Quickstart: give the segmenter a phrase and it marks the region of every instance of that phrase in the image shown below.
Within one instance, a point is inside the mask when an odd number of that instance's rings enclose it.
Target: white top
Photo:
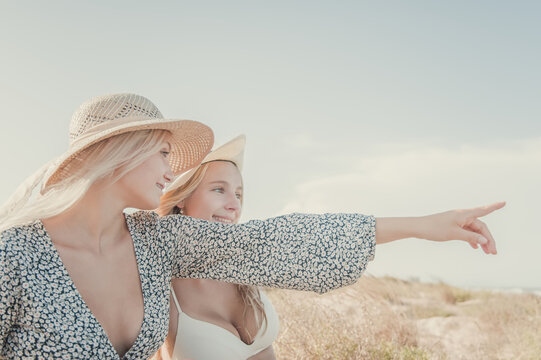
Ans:
[[[245,343],[239,338],[229,331],[219,326],[203,321],[195,319],[182,312],[174,291],[171,291],[177,309],[179,314],[177,328],[177,333],[172,358],[174,360],[186,359],[197,360],[214,360],[218,359],[229,360],[245,360],[270,346],[277,336],[279,328],[279,320],[275,310],[270,301],[262,290],[260,293],[267,319],[267,324],[263,323],[255,337],[253,343],[249,345]]]

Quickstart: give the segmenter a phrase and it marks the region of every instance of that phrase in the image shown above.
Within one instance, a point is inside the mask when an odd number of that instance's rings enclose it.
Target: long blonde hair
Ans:
[[[173,214],[181,214],[181,210],[178,206],[179,203],[189,197],[196,189],[200,184],[211,162],[200,165],[188,181],[178,188],[163,194],[160,200],[160,205],[155,211],[161,216]],[[237,284],[236,287],[244,303],[243,318],[246,316],[248,309],[252,309],[258,320],[258,329],[265,323],[265,331],[267,326],[267,319],[263,304],[257,287],[246,285]],[[244,330],[248,331],[246,325]],[[227,161],[225,160],[214,160],[217,161]],[[232,161],[231,163],[236,166]]]
[[[30,184],[13,196],[0,209],[0,217],[3,221],[0,225],[0,231],[37,220],[51,217],[59,214],[67,210],[83,197],[93,183],[99,180],[106,180],[113,183],[157,152],[170,132],[164,130],[139,130],[118,135],[111,137],[90,146],[81,152],[70,164],[73,170],[70,175],[56,183],[43,188],[40,193],[34,194],[36,198],[30,201],[33,190],[42,182],[47,168],[42,168],[34,177]]]

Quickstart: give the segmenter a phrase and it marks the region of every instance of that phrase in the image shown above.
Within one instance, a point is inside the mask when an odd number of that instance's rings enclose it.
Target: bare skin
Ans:
[[[476,249],[480,246],[486,254],[497,254],[495,241],[486,224],[477,218],[485,216],[505,206],[505,202],[499,202],[490,205],[468,209],[448,211],[441,213],[418,217],[377,218],[376,225],[376,243],[380,244],[411,237],[441,242],[453,240],[461,240],[469,243],[472,248]]]
[[[140,331],[144,313],[142,289],[132,240],[123,215],[123,210],[127,207],[153,208],[159,203],[160,185],[170,181],[172,176],[166,156],[157,153],[113,185],[103,181],[94,183],[83,198],[68,210],[58,215],[42,221],[69,275],[87,306],[103,328],[115,350],[121,358],[133,345]],[[138,171],[148,174],[149,170],[153,174],[147,177],[144,184],[135,183],[146,188],[147,194],[134,203],[130,199],[135,197],[127,190],[126,181],[131,181],[130,177],[140,177]],[[170,145],[164,142],[163,146],[167,151]]]

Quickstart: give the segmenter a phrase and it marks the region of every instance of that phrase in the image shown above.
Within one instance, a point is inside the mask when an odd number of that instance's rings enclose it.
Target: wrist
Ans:
[[[390,217],[386,218],[376,218],[376,243],[380,244],[406,238],[426,238],[427,230],[426,230],[428,221],[427,221],[426,217]]]
[[[430,222],[428,216],[417,216],[419,217],[414,217],[410,218],[412,226],[411,227],[411,232],[410,237],[421,239],[428,239],[429,229],[428,229]]]

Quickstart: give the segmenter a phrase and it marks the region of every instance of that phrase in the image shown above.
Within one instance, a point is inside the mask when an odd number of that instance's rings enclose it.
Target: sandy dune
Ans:
[[[424,359],[428,360],[495,359],[541,359],[541,297],[529,294],[508,294],[466,290],[443,284],[430,284],[387,278],[365,277],[356,284],[324,295],[284,290],[269,290],[268,294],[280,315],[281,329],[279,337],[275,344],[275,351],[279,359]]]

